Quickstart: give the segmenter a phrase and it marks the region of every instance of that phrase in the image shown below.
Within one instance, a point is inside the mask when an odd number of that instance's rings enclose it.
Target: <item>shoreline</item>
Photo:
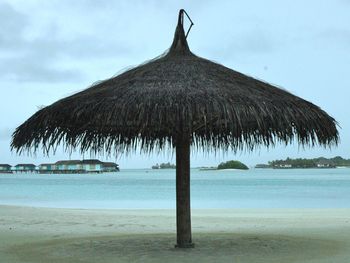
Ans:
[[[259,209],[244,208],[240,209],[192,209],[192,217],[193,239],[197,247],[192,250],[176,250],[173,246],[176,240],[176,227],[175,210],[171,209],[76,209],[25,207],[0,205],[0,262],[192,262],[231,262],[233,257],[239,262],[327,262],[346,263],[350,255],[350,208],[338,209],[285,209],[281,208]]]

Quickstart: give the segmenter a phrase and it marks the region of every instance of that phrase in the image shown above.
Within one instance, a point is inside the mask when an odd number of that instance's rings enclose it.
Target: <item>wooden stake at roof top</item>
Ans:
[[[191,23],[189,27],[185,36],[186,40],[187,38],[187,37],[191,29],[194,24],[193,22],[187,13],[184,9],[182,9],[178,12],[180,12],[178,25],[180,22],[182,26],[184,26],[183,19],[183,14],[187,14],[186,15],[190,22]],[[180,21],[181,19],[181,23]]]

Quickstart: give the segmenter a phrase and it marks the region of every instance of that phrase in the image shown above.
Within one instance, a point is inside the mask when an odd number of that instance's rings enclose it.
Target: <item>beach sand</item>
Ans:
[[[99,210],[40,208],[5,206],[0,206],[0,262],[10,263],[15,262],[37,263],[42,262],[187,262],[237,262],[241,263],[270,262],[282,263],[295,262],[323,262],[327,263],[350,262],[350,209],[213,209],[192,211],[193,240],[196,247],[192,249],[175,249],[175,210]]]

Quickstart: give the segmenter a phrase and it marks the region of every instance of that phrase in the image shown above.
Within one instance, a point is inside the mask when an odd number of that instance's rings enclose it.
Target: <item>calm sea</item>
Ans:
[[[350,208],[350,168],[339,169],[298,169],[288,170],[254,169],[246,171],[227,170],[219,171],[201,171],[197,169],[191,169],[191,202],[193,208]],[[58,175],[22,174],[0,174],[0,204],[9,205],[73,208],[175,208],[175,170],[144,170],[123,170],[119,173],[101,174]]]

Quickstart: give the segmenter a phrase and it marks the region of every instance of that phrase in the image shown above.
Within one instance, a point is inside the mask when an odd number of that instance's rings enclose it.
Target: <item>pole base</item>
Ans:
[[[194,248],[195,246],[195,244],[193,243],[188,243],[184,244],[177,244],[176,243],[175,248]]]

